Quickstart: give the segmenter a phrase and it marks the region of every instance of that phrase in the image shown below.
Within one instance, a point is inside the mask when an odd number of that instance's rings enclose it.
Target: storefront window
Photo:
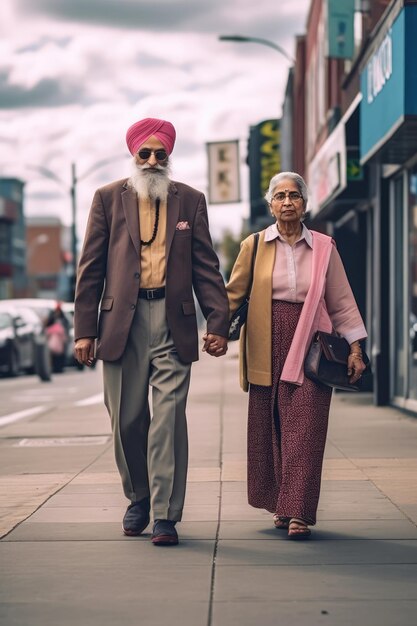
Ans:
[[[410,267],[409,271],[410,281],[409,285],[410,299],[410,314],[409,319],[410,331],[409,352],[410,374],[410,382],[409,397],[413,399],[417,399],[417,166],[410,171],[409,182],[409,221],[410,243]]]
[[[0,221],[0,264],[5,264],[10,265],[12,261],[11,260],[11,238],[12,240],[11,232],[11,223],[4,221]]]
[[[393,347],[394,367],[393,371],[394,379],[394,396],[401,397],[405,397],[406,391],[406,371],[408,355],[408,340],[405,346],[404,335],[404,235],[403,177],[401,176],[394,183],[393,244],[394,251],[393,266],[393,308],[394,338]],[[417,343],[417,330],[415,340]]]

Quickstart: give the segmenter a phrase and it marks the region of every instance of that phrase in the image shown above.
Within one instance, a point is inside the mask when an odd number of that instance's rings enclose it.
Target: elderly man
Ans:
[[[182,183],[169,179],[169,156],[173,150],[176,133],[169,121],[148,118],[134,124],[127,130],[126,141],[133,158],[131,178],[114,182],[98,190],[94,196],[79,264],[75,304],[75,353],[80,363],[91,365],[96,357],[103,360],[105,403],[112,422],[116,460],[126,497],[131,501],[123,520],[123,532],[129,536],[138,536],[149,525],[151,508],[154,522],[151,541],[156,545],[176,545],[179,539],[174,525],[181,519],[185,495],[188,449],[185,411],[190,378],[191,363],[198,359],[198,338],[193,288],[207,322],[203,348],[216,357],[227,351],[228,315],[228,300],[209,233],[206,203],[202,193]],[[152,416],[148,401],[149,385],[152,390]]]

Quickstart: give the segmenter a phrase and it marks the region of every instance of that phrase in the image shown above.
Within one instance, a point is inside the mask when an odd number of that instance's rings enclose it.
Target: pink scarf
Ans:
[[[320,329],[326,332],[331,332],[332,326],[323,298],[326,275],[332,249],[332,238],[312,230],[313,244],[311,282],[286,360],[282,371],[281,380],[294,384],[301,385],[304,379],[304,360],[315,332]]]

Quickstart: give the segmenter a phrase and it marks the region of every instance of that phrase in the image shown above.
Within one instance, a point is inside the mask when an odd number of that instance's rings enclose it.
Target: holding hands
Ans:
[[[214,334],[210,333],[206,333],[203,337],[204,344],[202,350],[205,351],[212,356],[218,357],[226,354],[228,348],[227,343],[228,343],[226,338],[219,335]]]

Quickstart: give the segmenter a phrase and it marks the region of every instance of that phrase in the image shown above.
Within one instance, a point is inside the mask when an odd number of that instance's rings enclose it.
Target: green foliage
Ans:
[[[229,230],[224,231],[223,238],[220,242],[220,247],[222,262],[222,268],[226,282],[228,281],[235,261],[239,252],[241,241],[247,237],[250,233],[250,231],[244,229],[237,237]]]

